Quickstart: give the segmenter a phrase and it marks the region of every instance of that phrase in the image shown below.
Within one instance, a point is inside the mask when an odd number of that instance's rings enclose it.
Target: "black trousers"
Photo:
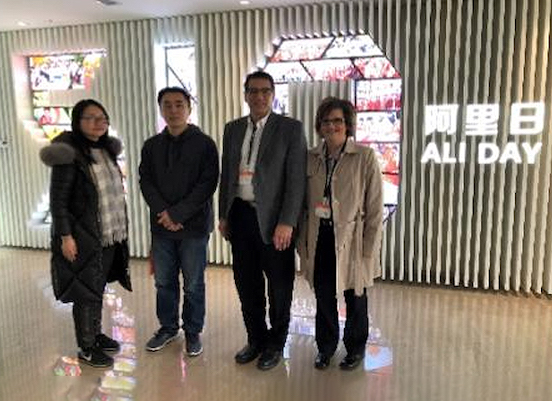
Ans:
[[[94,345],[96,336],[101,333],[102,309],[103,305],[101,301],[96,302],[84,301],[79,302],[74,302],[72,311],[75,329],[76,338],[78,346],[82,349],[89,348]],[[112,265],[116,249],[116,245],[102,248],[102,274],[103,286],[105,287],[110,268]]]
[[[332,356],[337,348],[339,338],[339,329],[336,290],[336,265],[335,242],[333,227],[320,225],[315,256],[314,286],[317,305],[315,323],[316,341],[319,352]],[[364,354],[368,335],[369,326],[367,308],[367,301],[366,288],[362,296],[355,296],[353,288],[344,291],[346,307],[346,318],[343,341],[348,354]]]
[[[242,313],[250,345],[277,350],[282,350],[285,344],[289,326],[294,277],[295,273],[293,246],[283,251],[277,251],[272,244],[265,244],[261,237],[255,209],[248,203],[238,198],[234,200],[229,215],[230,239],[232,247],[234,280],[241,303]],[[271,328],[267,329],[266,318],[266,304],[265,289],[268,284],[269,315]]]

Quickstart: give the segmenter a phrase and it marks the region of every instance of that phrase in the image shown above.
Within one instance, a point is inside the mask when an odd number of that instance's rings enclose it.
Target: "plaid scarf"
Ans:
[[[102,235],[101,242],[103,247],[109,246],[123,241],[127,239],[127,222],[125,196],[123,185],[120,172],[117,167],[109,158],[105,150],[98,148],[91,148],[91,154],[96,163],[91,164],[90,168],[95,181],[95,184],[98,195],[100,218]]]

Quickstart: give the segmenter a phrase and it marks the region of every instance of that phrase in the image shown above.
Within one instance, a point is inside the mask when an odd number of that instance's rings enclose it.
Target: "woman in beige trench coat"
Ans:
[[[315,365],[316,369],[326,369],[337,347],[339,336],[337,301],[336,295],[343,291],[346,304],[346,320],[343,340],[348,355],[340,363],[340,369],[351,370],[359,366],[363,359],[368,336],[367,289],[380,274],[379,256],[381,242],[383,202],[382,197],[382,178],[376,155],[371,148],[356,144],[353,139],[356,115],[353,105],[348,101],[335,98],[326,98],[317,109],[315,129],[323,141],[308,153],[306,207],[300,230],[298,249],[301,260],[301,270],[315,292],[317,304],[316,317],[316,341],[318,349]]]

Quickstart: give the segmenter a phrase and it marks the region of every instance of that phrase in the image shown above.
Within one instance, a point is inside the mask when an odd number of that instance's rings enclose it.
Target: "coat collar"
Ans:
[[[347,138],[347,139],[343,153],[350,154],[360,153],[359,147],[356,143],[352,137]],[[324,141],[320,141],[320,143],[310,151],[314,155],[320,158],[325,158],[325,150]]]

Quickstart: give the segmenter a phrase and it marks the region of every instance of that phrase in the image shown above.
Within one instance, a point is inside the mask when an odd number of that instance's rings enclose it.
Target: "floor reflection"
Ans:
[[[131,264],[134,292],[129,293],[114,285],[105,293],[104,330],[123,343],[112,370],[105,370],[77,365],[71,306],[54,301],[49,280],[49,252],[0,248],[0,401],[70,400],[151,401],[161,400],[226,401],[275,400],[308,401],[358,400],[383,401],[455,401],[474,400],[497,401],[546,401],[552,393],[552,300],[508,294],[379,283],[369,292],[370,332],[363,369],[343,373],[337,366],[346,353],[341,342],[328,370],[318,372],[313,366],[316,350],[314,339],[315,302],[311,291],[300,276],[296,280],[290,332],[284,353],[284,362],[268,372],[259,371],[254,364],[237,365],[232,356],[245,344],[245,334],[231,270],[211,267],[207,272],[207,318],[203,335],[204,353],[195,358],[187,357],[183,351],[184,343],[182,337],[157,353],[145,352],[145,343],[157,328],[154,284],[144,261],[133,260]]]

